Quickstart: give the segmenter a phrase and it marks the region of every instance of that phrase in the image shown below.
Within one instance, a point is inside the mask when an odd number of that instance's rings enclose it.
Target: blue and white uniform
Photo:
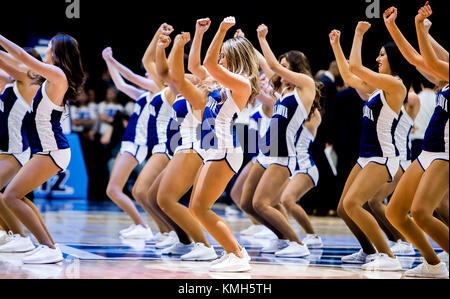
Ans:
[[[408,114],[403,105],[399,116],[398,123],[395,133],[395,143],[399,151],[400,157],[400,167],[403,169],[404,173],[411,164],[411,145],[410,136],[412,129],[414,125],[414,122]]]
[[[67,139],[63,132],[61,123],[65,108],[57,105],[52,102],[48,96],[46,90],[47,81],[45,81],[38,91],[33,101],[31,109],[29,131],[29,140],[31,151],[31,155],[43,155],[50,156],[58,167],[63,171],[65,171],[70,163],[71,155],[70,147]]]
[[[142,94],[136,102],[123,137],[120,153],[122,154],[126,152],[132,155],[137,160],[138,164],[142,164],[146,159],[149,153],[148,144],[148,124],[150,116],[149,102],[151,93],[147,92]]]
[[[294,175],[296,164],[296,147],[301,127],[307,118],[308,114],[300,97],[295,87],[291,92],[286,92],[287,88],[285,88],[282,93],[280,98],[275,105],[269,128],[266,133],[265,144],[266,148],[261,149],[265,157],[258,160],[263,165],[265,164],[269,166],[274,164],[289,168],[290,176]]]
[[[169,146],[171,149],[175,149],[174,152],[176,154],[182,151],[188,150],[192,150],[196,152],[200,157],[203,161],[205,158],[205,151],[201,147],[201,131],[200,133],[201,122],[193,113],[191,104],[183,97],[179,96],[175,101],[173,105],[173,109],[175,112],[175,117],[174,122],[176,122],[178,129],[177,133],[171,138]]]
[[[386,100],[382,90],[377,90],[364,105],[359,158],[357,162],[361,168],[365,168],[370,163],[376,163],[386,166],[390,176],[390,181],[392,181],[398,171],[400,160],[400,152],[396,146],[395,133],[398,123],[399,115],[390,108]]]
[[[224,91],[218,90],[213,91],[208,95],[207,102],[203,115],[201,133],[201,148],[206,150],[206,157],[205,162],[218,161],[225,160],[234,172],[238,174],[243,162],[243,150],[238,140],[236,132],[234,129],[233,123],[240,111],[239,107],[237,106],[228,89],[224,89]]]
[[[449,161],[449,118],[448,105],[449,87],[448,85],[437,94],[436,107],[425,134],[423,145],[423,150],[421,154],[418,158],[418,161],[425,172],[434,160],[440,160]]]
[[[265,114],[263,108],[262,104],[255,107],[250,117],[249,126],[249,153],[253,156],[253,163],[258,162],[264,169],[269,166],[265,164],[262,164],[261,159],[264,160],[264,155],[260,150],[259,146],[263,141],[270,124],[271,118]]]
[[[169,135],[170,134],[169,129],[170,122],[173,117],[175,112],[170,104],[167,100],[165,94],[169,88],[167,87],[153,97],[150,102],[148,107],[150,111],[150,115],[148,123],[148,145],[149,149],[152,149],[152,154],[165,154],[170,160],[173,154],[170,150],[168,145]]]
[[[4,91],[0,96],[0,155],[13,155],[22,166],[29,160],[31,155],[29,145],[26,128],[27,118],[31,107],[22,97],[18,89],[17,82],[6,85]]]
[[[315,136],[303,125],[300,130],[296,148],[297,156],[297,161],[295,171],[291,178],[291,179],[300,174],[305,174],[309,176],[313,182],[314,186],[317,186],[319,178],[319,171],[312,158],[311,150],[311,146],[315,140]]]

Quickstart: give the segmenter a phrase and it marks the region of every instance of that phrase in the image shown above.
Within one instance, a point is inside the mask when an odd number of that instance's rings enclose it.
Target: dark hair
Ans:
[[[279,63],[284,57],[289,64],[291,71],[308,75],[309,76],[314,79],[310,65],[309,61],[305,54],[299,51],[293,50],[279,56],[278,59]],[[314,112],[316,109],[322,110],[320,101],[322,97],[321,91],[323,87],[323,83],[319,82],[315,80],[316,92],[316,96],[312,105],[310,113],[308,117],[309,119]],[[271,78],[271,82],[275,91],[281,92],[281,76],[275,75]]]
[[[391,67],[392,75],[399,76],[405,86],[407,90],[407,97],[410,89],[413,85],[418,73],[416,69],[410,64],[407,61],[401,53],[397,46],[394,42],[389,42],[383,46],[386,52],[387,58]]]
[[[66,76],[68,81],[69,88],[64,97],[64,104],[67,100],[76,101],[77,97],[82,90],[86,77],[81,60],[81,56],[78,42],[72,37],[63,33],[59,33],[51,39],[52,46],[52,50],[54,65],[62,69]]]

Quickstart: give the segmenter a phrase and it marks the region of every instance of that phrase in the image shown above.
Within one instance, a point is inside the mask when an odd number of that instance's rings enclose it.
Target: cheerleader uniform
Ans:
[[[49,156],[60,169],[62,172],[66,170],[69,165],[71,157],[71,150],[67,139],[62,130],[61,122],[65,107],[58,106],[51,101],[47,94],[46,89],[47,81],[45,81],[38,91],[33,101],[31,109],[29,127],[29,140],[32,156],[37,155],[42,155]]]
[[[309,176],[313,182],[314,186],[317,186],[319,178],[319,171],[312,158],[311,151],[310,151],[312,143],[314,142],[315,136],[303,125],[300,130],[296,149],[297,153],[297,162],[294,174],[292,176],[290,179],[293,179],[296,175],[301,174],[305,174]]]
[[[294,174],[297,162],[297,158],[296,147],[301,127],[307,118],[308,114],[295,87],[293,91],[285,93],[286,87],[282,93],[281,97],[275,105],[269,128],[266,133],[264,148],[262,150],[264,155],[258,159],[261,165],[278,165],[288,168],[291,177]]]
[[[233,172],[238,173],[243,163],[243,150],[238,140],[236,132],[233,125],[234,121],[240,111],[239,107],[237,106],[228,89],[222,90],[215,90],[208,95],[207,102],[203,115],[201,133],[201,148],[206,151],[206,157],[205,162],[218,161],[226,160]]]
[[[436,107],[425,134],[423,145],[423,150],[417,160],[425,172],[435,160],[449,161],[449,122],[448,103],[449,87],[448,85],[437,94]]]
[[[411,147],[410,136],[412,129],[414,125],[414,121],[411,118],[407,113],[403,105],[401,112],[399,116],[399,120],[395,134],[395,139],[400,155],[400,166],[405,173],[407,169],[411,164]]]
[[[375,163],[386,166],[390,177],[389,182],[391,182],[398,171],[400,160],[400,154],[395,142],[395,133],[398,123],[399,115],[392,110],[387,103],[383,91],[379,90],[373,94],[364,106],[359,158],[357,162],[359,166],[363,169],[370,163]]]
[[[253,160],[252,158],[253,163],[258,163],[265,169],[269,166],[265,164],[263,166],[261,159],[264,160],[264,155],[259,148],[259,144],[263,142],[265,134],[270,124],[271,118],[265,114],[263,109],[263,105],[258,105],[253,111],[250,117],[249,128],[249,152],[254,155]]]
[[[21,166],[25,165],[30,158],[31,153],[27,136],[26,125],[28,119],[30,108],[29,104],[22,97],[18,89],[17,82],[6,85],[4,91],[0,96],[0,155],[11,155],[18,161]]]

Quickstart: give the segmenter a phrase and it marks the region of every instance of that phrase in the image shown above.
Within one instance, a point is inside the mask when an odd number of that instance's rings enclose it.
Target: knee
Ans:
[[[343,207],[347,215],[351,217],[353,215],[356,213],[357,213],[358,205],[357,203],[356,203],[352,200],[348,198],[346,198],[343,203]]]
[[[0,195],[0,202],[1,200],[3,204],[10,209],[13,210],[17,203],[18,199],[18,197],[13,193],[15,192],[6,192],[2,195]]]
[[[256,213],[260,214],[264,214],[267,209],[267,204],[262,200],[255,200],[253,203],[253,208]]]
[[[189,210],[192,216],[198,220],[202,219],[203,214],[204,216],[205,209],[194,197],[192,201],[191,199],[191,202],[189,206]]]
[[[135,200],[141,205],[145,202],[147,195],[147,193],[145,189],[139,186],[135,185],[132,190],[132,195]]]
[[[347,216],[347,215],[343,206],[343,205],[342,201],[341,201],[338,206],[337,210],[337,214],[341,219],[345,219]]]
[[[167,211],[170,207],[171,203],[170,202],[170,197],[164,194],[158,194],[157,197],[156,201],[158,205],[161,209],[162,211],[167,212]]]
[[[429,221],[430,217],[433,217],[432,212],[431,213],[425,209],[421,207],[412,207],[411,211],[411,215],[414,220],[414,221],[418,226],[422,227],[426,226]]]
[[[246,213],[252,215],[250,214],[254,214],[253,206],[252,201],[244,201],[242,202],[241,203],[241,209]]]
[[[397,226],[400,222],[400,218],[401,218],[399,214],[392,205],[388,205],[386,208],[385,213],[385,215],[387,219],[392,225]]]
[[[290,211],[294,209],[295,209],[296,205],[297,205],[297,201],[296,201],[295,197],[287,195],[283,195],[283,197],[281,199],[281,203],[286,209]]]
[[[108,184],[106,191],[107,196],[112,200],[114,200],[117,196],[117,195],[119,192],[118,188],[116,186]]]

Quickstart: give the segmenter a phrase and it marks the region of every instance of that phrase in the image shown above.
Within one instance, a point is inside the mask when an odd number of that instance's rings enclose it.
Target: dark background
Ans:
[[[150,40],[161,23],[166,22],[174,26],[175,30],[172,36],[181,31],[189,31],[194,34],[196,18],[211,17],[212,24],[204,39],[204,52],[223,18],[230,15],[235,16],[237,21],[236,29],[240,27],[259,50],[259,46],[256,36],[256,27],[263,22],[269,27],[268,40],[276,56],[292,49],[301,50],[308,56],[314,73],[320,69],[326,69],[330,61],[334,59],[329,43],[328,34],[333,29],[342,30],[342,43],[345,53],[349,56],[355,26],[359,20],[368,20],[366,16],[367,0],[356,0],[270,1],[219,1],[215,0],[205,1],[149,1],[127,0],[117,1],[95,0],[80,0],[81,19],[68,19],[65,14],[68,3],[64,0],[43,0],[37,1],[2,1],[0,13],[0,33],[22,46],[29,46],[33,36],[45,36],[50,38],[58,32],[65,32],[73,36],[79,41],[86,70],[94,77],[98,77],[105,68],[100,52],[107,46],[112,46],[116,58],[138,73],[143,73],[140,62]],[[370,67],[375,66],[375,60],[381,46],[390,39],[382,18],[383,11],[394,4],[399,10],[398,26],[412,43],[417,46],[417,39],[415,34],[414,19],[418,9],[424,4],[424,0],[380,0],[381,18],[369,20],[373,25],[365,40],[363,51],[364,57],[364,64]],[[435,13],[431,18],[433,25],[430,33],[448,50],[447,26],[448,20],[447,0],[435,0],[430,2]],[[232,36],[233,29],[228,36]]]

